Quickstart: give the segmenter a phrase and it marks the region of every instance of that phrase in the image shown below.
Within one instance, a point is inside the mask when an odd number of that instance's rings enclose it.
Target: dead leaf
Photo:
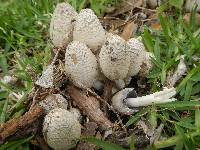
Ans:
[[[124,28],[122,33],[121,36],[124,40],[128,41],[131,37],[134,31],[135,32],[136,31],[138,26],[136,26],[138,25],[133,22],[129,22],[131,23],[127,23]]]
[[[145,0],[123,0],[123,1],[119,7],[117,7],[114,13],[110,15],[113,16],[117,16],[121,14],[125,14],[124,13],[129,11],[135,7],[139,7],[143,5],[144,1]]]

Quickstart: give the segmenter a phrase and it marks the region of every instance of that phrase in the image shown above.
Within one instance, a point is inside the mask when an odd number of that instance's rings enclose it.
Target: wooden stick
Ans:
[[[36,122],[36,121],[43,113],[43,108],[40,107],[36,105],[34,107],[27,112],[22,116],[16,119],[9,120],[9,121],[4,124],[0,127],[0,144],[4,143],[6,139],[12,135],[16,134],[16,133],[21,131],[22,130],[26,128],[26,130],[28,126],[33,126],[34,122]],[[29,133],[31,132],[29,129]]]
[[[91,96],[87,95],[84,91],[82,91],[77,88],[73,86],[69,86],[71,87],[68,87],[67,91],[73,100],[81,110],[85,113],[89,118],[90,119],[98,124],[102,128],[106,130],[111,128],[112,126],[112,124],[110,120],[108,120],[101,110],[99,104],[98,100],[93,96]]]

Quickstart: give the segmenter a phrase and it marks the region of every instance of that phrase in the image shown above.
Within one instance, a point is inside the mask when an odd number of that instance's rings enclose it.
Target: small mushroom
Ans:
[[[58,94],[51,94],[47,96],[46,96],[44,100],[40,101],[39,104],[45,111],[47,113],[53,109],[58,108],[66,109],[67,111],[68,103],[68,102],[62,95]]]
[[[127,51],[126,50],[126,45],[125,40],[123,40],[120,36],[112,34],[113,33],[108,33],[106,41],[103,45],[100,51],[99,57],[99,61],[101,69],[104,75],[109,79],[113,81],[116,80],[120,79],[124,79],[127,75],[129,69],[130,61],[130,57]]]
[[[54,86],[53,83],[53,79],[54,81],[53,77],[54,69],[55,66],[51,64],[48,66],[47,67],[44,71],[43,71],[41,76],[35,83],[35,84],[40,86],[44,88],[50,88]]]
[[[164,88],[164,90],[162,91],[156,92],[152,94],[140,97],[136,97],[136,95],[133,88],[125,88],[114,95],[112,99],[112,106],[119,112],[123,114],[129,114],[129,115],[136,111],[132,108],[137,108],[142,106],[146,106],[154,104],[158,104],[170,102],[177,100],[175,98],[171,98],[176,94],[176,92],[175,88]]]
[[[70,149],[76,146],[77,143],[80,138],[81,134],[81,126],[79,122],[75,116],[70,112],[64,109],[58,108],[51,110],[45,117],[43,125],[43,134],[46,141],[48,145],[52,148],[56,150],[65,150]]]
[[[85,44],[78,41],[73,41],[73,42],[69,44],[66,50],[65,59],[65,71],[70,80],[78,87],[83,88],[88,88],[92,87],[98,76],[98,66],[97,61],[95,56],[91,51]]]
[[[71,5],[67,3],[58,3],[56,7],[53,14],[50,25],[50,36],[53,44],[57,47],[61,47],[66,46],[71,40],[72,42],[72,33],[74,24],[73,22],[78,14],[77,13]]]
[[[82,9],[76,19],[76,21],[74,27],[73,36],[73,40],[79,41],[85,43],[93,52],[97,51],[97,50],[104,42],[106,38],[106,33],[97,17],[91,9]]]

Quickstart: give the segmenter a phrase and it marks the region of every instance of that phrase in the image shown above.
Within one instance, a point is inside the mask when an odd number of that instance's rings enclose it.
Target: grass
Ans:
[[[167,73],[177,67],[179,61],[178,56],[185,55],[185,61],[188,70],[186,75],[176,87],[178,93],[177,95],[178,101],[172,103],[146,107],[131,117],[126,124],[126,128],[135,123],[142,117],[147,118],[154,128],[160,123],[164,123],[164,131],[162,135],[166,140],[156,142],[149,149],[169,148],[173,149],[192,149],[199,148],[200,136],[200,86],[200,61],[193,58],[195,56],[199,57],[200,53],[200,30],[195,24],[194,16],[195,14],[195,8],[189,24],[185,24],[183,20],[183,14],[180,6],[182,3],[168,2],[177,8],[174,9],[174,16],[167,16],[164,11],[170,7],[166,3],[158,9],[158,14],[162,30],[156,30],[146,27],[142,36],[146,47],[148,51],[152,52],[155,56],[152,61],[155,66],[148,77],[148,81],[151,85],[151,92],[156,91],[162,88],[166,80]],[[15,76],[23,81],[23,85],[16,87],[0,82],[0,123],[4,123],[10,119],[20,116],[27,111],[24,104],[27,100],[27,96],[31,91],[33,87],[33,81],[31,71],[26,68],[32,65],[32,71],[39,75],[47,65],[51,57],[51,45],[49,39],[49,35],[48,31],[50,18],[56,3],[61,2],[58,0],[53,1],[47,0],[40,1],[38,0],[12,0],[6,1],[1,0],[0,4],[0,66],[2,71],[2,75],[7,75],[11,69],[14,71]],[[68,0],[73,6],[78,11],[87,6],[91,7],[98,15],[103,15],[107,6],[116,4],[120,1],[114,0]],[[6,142],[0,149],[29,149],[29,141],[34,137],[31,135],[19,140]],[[87,140],[94,143],[98,146],[104,149],[120,149],[122,148],[104,141],[95,140],[94,138],[84,138]],[[16,97],[9,94],[13,92],[19,95],[24,93],[20,100],[16,101]]]

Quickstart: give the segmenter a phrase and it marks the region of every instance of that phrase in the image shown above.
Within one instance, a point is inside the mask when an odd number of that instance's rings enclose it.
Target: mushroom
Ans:
[[[176,94],[176,92],[175,88],[171,87],[173,88],[164,88],[164,90],[162,91],[156,92],[152,94],[140,97],[136,97],[136,95],[133,88],[126,88],[120,91],[113,96],[112,101],[112,106],[119,112],[123,114],[129,114],[129,115],[136,111],[136,110],[132,108],[137,108],[143,106],[147,106],[153,104],[157,104],[171,102],[176,100],[175,98],[171,98]]]
[[[104,42],[106,38],[106,33],[97,17],[91,9],[82,9],[76,19],[76,21],[74,27],[73,36],[73,40],[79,41],[85,43],[93,52],[97,51],[97,50]]]
[[[68,103],[68,102],[62,95],[58,94],[51,94],[47,96],[46,96],[44,100],[40,101],[39,104],[45,111],[47,113],[53,109],[58,108],[66,109],[67,111]]]
[[[108,33],[106,41],[103,45],[100,51],[99,57],[99,61],[101,69],[104,75],[109,79],[113,81],[121,79],[124,79],[127,75],[129,68],[130,62],[130,58],[129,54],[126,50],[126,45],[125,40],[123,40],[120,36],[112,34],[113,33]]]
[[[41,76],[35,83],[35,84],[40,86],[44,88],[50,88],[54,86],[53,83],[54,78],[53,80],[53,75],[54,67],[56,67],[52,64],[48,65],[50,66],[46,66],[48,67],[43,71]]]
[[[74,24],[73,22],[78,14],[77,13],[71,5],[67,3],[58,3],[56,7],[53,14],[50,25],[50,37],[54,46],[58,47],[62,47],[67,45],[72,39],[72,33]]]
[[[81,126],[76,117],[70,112],[64,109],[58,108],[51,110],[45,117],[43,125],[43,134],[46,141],[48,145],[52,148],[56,150],[63,150],[70,149],[76,146],[77,143],[80,138],[81,134]]]
[[[95,56],[91,51],[85,44],[78,41],[73,41],[73,42],[69,44],[66,50],[65,59],[65,71],[70,80],[72,81],[75,86],[82,88],[88,88],[92,87],[98,76],[98,68],[97,61]]]
[[[81,114],[80,110],[77,108],[70,108],[70,110],[69,111],[77,118],[79,122],[81,122],[83,117]]]
[[[116,93],[112,98],[112,105],[114,109],[123,114],[125,114],[129,115],[133,113],[139,111],[136,109],[132,109],[125,105],[124,101],[129,93],[133,93],[136,97],[136,93],[133,88],[126,88]]]

